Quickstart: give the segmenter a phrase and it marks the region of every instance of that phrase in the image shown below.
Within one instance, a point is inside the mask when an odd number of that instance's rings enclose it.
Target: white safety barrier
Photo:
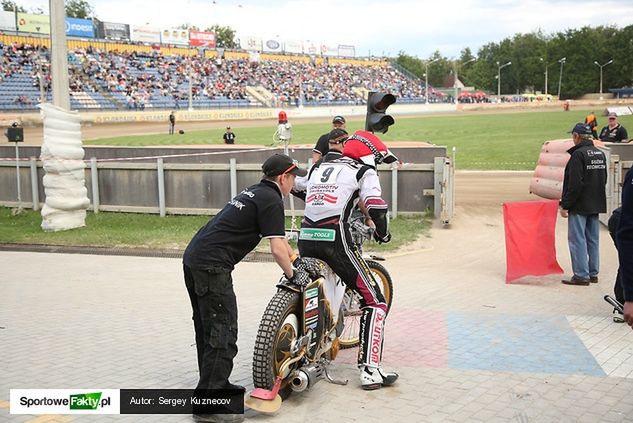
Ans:
[[[39,104],[43,121],[44,136],[40,158],[46,173],[42,180],[46,196],[45,204],[41,211],[42,219],[41,227],[45,231],[60,231],[85,226],[86,211],[89,204],[84,173],[85,164],[83,160],[84,156],[81,139],[80,118],[78,112],[70,112],[49,104]]]

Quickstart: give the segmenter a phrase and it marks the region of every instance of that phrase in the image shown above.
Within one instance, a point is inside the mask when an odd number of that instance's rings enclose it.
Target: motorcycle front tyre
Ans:
[[[298,338],[301,325],[301,298],[299,293],[280,289],[269,302],[265,310],[256,336],[252,367],[254,387],[268,390],[272,389],[277,375],[284,361],[291,357],[290,348],[292,342]],[[283,379],[279,392],[280,398],[285,399],[292,393],[289,376],[298,366],[297,362],[282,375]]]

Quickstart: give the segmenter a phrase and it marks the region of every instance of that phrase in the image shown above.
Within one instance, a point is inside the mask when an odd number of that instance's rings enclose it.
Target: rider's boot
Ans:
[[[380,368],[368,366],[361,366],[360,371],[360,380],[362,389],[367,390],[374,390],[379,389],[383,386],[389,386],[395,383],[399,376],[396,372],[387,372]]]

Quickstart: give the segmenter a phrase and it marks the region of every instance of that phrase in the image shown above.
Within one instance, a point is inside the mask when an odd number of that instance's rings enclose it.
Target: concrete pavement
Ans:
[[[398,384],[391,388],[366,393],[359,388],[354,350],[342,351],[331,369],[335,376],[351,380],[348,386],[335,386],[321,380],[312,390],[289,397],[275,417],[246,413],[247,419],[260,422],[351,421],[456,422],[633,422],[633,331],[625,325],[612,323],[610,308],[601,297],[611,292],[616,266],[615,252],[605,229],[601,232],[602,282],[584,288],[560,285],[561,275],[524,278],[516,284],[504,284],[505,263],[502,220],[498,212],[481,217],[461,210],[452,230],[434,229],[432,237],[421,241],[421,250],[389,258],[385,264],[394,278],[395,298],[386,329],[384,366],[402,374]],[[0,253],[0,421],[22,422],[109,421],[192,421],[188,415],[122,416],[30,416],[8,415],[9,388],[192,388],[197,380],[191,313],[178,259],[11,252]],[[239,349],[232,381],[251,387],[251,361],[254,338],[264,307],[274,292],[280,272],[273,263],[241,263],[234,274],[240,317]],[[558,257],[563,268],[570,269],[565,227],[560,221],[557,230]]]

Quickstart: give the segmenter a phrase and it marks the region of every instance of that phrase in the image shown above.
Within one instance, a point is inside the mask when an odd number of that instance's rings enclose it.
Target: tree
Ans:
[[[428,67],[428,74],[429,85],[436,87],[442,87],[445,79],[452,71],[453,67],[452,63],[445,57],[441,54],[439,50],[436,50],[431,56],[428,60],[428,62],[434,61]],[[426,72],[426,65],[425,70]]]
[[[212,26],[205,29],[205,31],[214,32],[216,39],[216,46],[223,48],[234,49],[239,48],[239,44],[235,38],[235,32],[232,28],[227,26],[225,27],[216,24]]]
[[[8,0],[1,0],[2,7],[4,11],[9,11],[13,12],[14,11],[22,13],[27,13],[27,11],[24,7],[17,5],[14,1]]]
[[[468,62],[472,63],[473,59],[477,57],[473,55],[471,49],[467,47],[461,50],[460,55],[458,62],[458,77],[462,83],[466,86],[471,86],[472,84],[470,75],[471,73],[472,65],[466,66],[462,66],[463,64]]]
[[[191,24],[187,22],[188,23],[184,23],[176,27],[176,29],[191,30],[196,31],[200,31],[199,27],[192,25]]]
[[[65,0],[65,8],[66,16],[73,18],[86,19],[90,18],[95,17],[95,12],[93,6],[86,0]]]
[[[402,51],[400,51],[396,59],[396,63],[403,68],[411,73],[418,78],[423,78],[424,73],[425,71],[423,62],[419,58],[411,56],[406,54]]]

